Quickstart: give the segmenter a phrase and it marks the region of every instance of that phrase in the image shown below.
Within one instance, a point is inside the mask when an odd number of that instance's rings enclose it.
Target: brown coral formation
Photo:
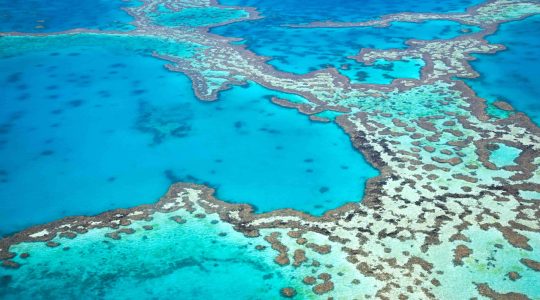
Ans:
[[[454,251],[454,264],[459,265],[463,265],[463,258],[469,257],[472,253],[472,250],[467,247],[468,246],[462,245],[458,245]]]
[[[285,297],[286,298],[293,298],[297,293],[295,289],[290,287],[285,287],[287,288],[282,288],[280,291],[281,296]]]
[[[326,273],[322,273],[316,278],[323,280],[323,282],[313,286],[312,290],[318,295],[321,295],[327,293],[332,290],[334,289],[334,284],[331,280],[331,278],[330,274]]]
[[[303,263],[307,261],[307,259],[305,255],[305,251],[301,249],[296,249],[293,255],[294,262],[293,260],[293,266],[297,267],[301,265]]]
[[[488,284],[477,284],[477,288],[480,294],[491,299],[498,300],[526,300],[530,299],[526,296],[520,293],[511,292],[509,293],[498,293],[491,288]]]
[[[536,271],[540,272],[540,262],[531,259],[523,258],[519,261],[521,261],[521,263],[530,268]]]
[[[280,234],[277,232],[275,232],[265,237],[266,241],[271,244],[272,249],[278,251],[278,256],[275,257],[275,262],[279,265],[287,265],[291,262],[290,261],[288,254],[288,247],[281,243],[279,239]],[[295,261],[296,263],[296,258]]]

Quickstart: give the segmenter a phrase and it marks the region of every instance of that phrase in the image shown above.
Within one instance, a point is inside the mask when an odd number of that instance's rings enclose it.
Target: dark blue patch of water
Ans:
[[[0,31],[9,32],[9,31],[26,32],[47,32],[62,31],[77,28],[85,28],[115,30],[130,30],[132,26],[128,24],[134,19],[120,8],[132,5],[136,5],[138,1],[106,0],[79,0],[75,1],[65,0],[45,1],[47,0],[0,0]]]
[[[490,103],[498,100],[502,100],[510,103],[519,111],[526,113],[536,124],[540,124],[540,59],[538,55],[540,51],[540,37],[538,33],[540,29],[540,16],[535,16],[524,20],[501,25],[499,31],[487,39],[492,43],[500,43],[506,46],[507,50],[490,55],[476,55],[477,59],[471,63],[472,67],[481,74],[479,78],[466,81],[476,92],[479,96],[486,99]]]

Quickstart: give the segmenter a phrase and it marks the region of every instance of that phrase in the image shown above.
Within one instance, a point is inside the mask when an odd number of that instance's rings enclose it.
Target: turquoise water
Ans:
[[[30,253],[30,257],[19,262],[23,265],[15,270],[0,267],[0,298],[5,299],[274,299],[279,297],[279,289],[290,285],[280,268],[276,268],[270,252],[255,250],[251,240],[248,244],[242,234],[223,224],[212,224],[210,218],[201,219],[186,217],[187,223],[180,225],[164,216],[156,215],[153,221],[132,226],[137,231],[130,235],[123,235],[119,242],[104,237],[104,230],[97,230],[73,240],[67,239],[58,239],[62,246],[54,248],[45,247],[43,243],[30,243],[16,246],[17,250]],[[152,230],[148,231],[141,228],[144,224],[153,226]],[[213,221],[217,221],[217,216],[212,216]]]
[[[520,156],[521,150],[517,148],[498,143],[497,145],[498,147],[497,149],[492,151],[490,155],[490,161],[494,163],[496,166],[501,167],[515,165],[517,164],[513,161]]]
[[[363,48],[376,48],[380,49],[397,48],[406,48],[405,41],[409,39],[449,39],[463,34],[463,30],[473,32],[479,29],[475,27],[465,26],[451,21],[431,21],[419,24],[415,23],[395,22],[390,27],[382,28],[293,28],[283,27],[278,24],[272,23],[272,19],[262,19],[253,21],[236,23],[212,29],[212,32],[226,36],[243,38],[248,48],[258,54],[272,58],[268,63],[280,70],[299,74],[303,74],[330,66],[338,68],[342,74],[346,75],[355,82],[386,83],[397,77],[418,78],[423,64],[422,60],[415,60],[408,62],[382,62],[373,66],[366,66],[347,57],[355,55]],[[344,64],[348,70],[343,70]]]
[[[0,78],[3,92],[0,102],[0,196],[4,208],[0,212],[0,230],[3,234],[68,215],[95,214],[112,208],[129,207],[157,200],[172,182],[183,181],[205,183],[218,188],[217,195],[226,201],[252,203],[260,212],[289,207],[318,215],[347,201],[360,201],[366,179],[377,174],[353,148],[347,136],[334,124],[315,123],[294,110],[282,108],[271,103],[268,97],[274,93],[254,84],[226,91],[216,102],[201,102],[194,97],[190,82],[184,75],[167,71],[160,60],[117,50],[80,47],[70,47],[0,59]]]
[[[150,52],[187,57],[202,48],[166,38],[83,35],[39,39],[0,37],[0,236],[37,224],[72,215],[100,213],[109,209],[150,203],[165,193],[170,184],[180,181],[200,183],[217,188],[217,197],[227,201],[253,204],[259,213],[289,207],[316,215],[349,201],[361,201],[366,180],[378,174],[352,146],[346,135],[333,123],[316,123],[294,110],[271,104],[271,95],[301,101],[300,97],[274,92],[254,83],[224,91],[216,102],[197,101],[187,76],[165,70],[163,61],[148,56]],[[300,283],[308,275],[318,276],[322,270],[331,272],[338,298],[351,299],[353,294],[338,293],[346,289],[358,295],[384,289],[384,282],[363,276],[354,263],[354,251],[340,251],[343,244],[332,239],[353,237],[342,231],[351,227],[327,225],[334,237],[309,232],[304,236],[309,242],[331,245],[332,253],[318,255],[308,249],[309,260],[300,266],[277,266],[274,260],[276,253],[262,238],[270,232],[280,232],[289,252],[310,247],[278,227],[260,231],[261,236],[248,239],[214,214],[200,217],[183,211],[155,213],[149,221],[135,221],[130,227],[134,234],[123,234],[119,242],[104,236],[113,229],[94,229],[73,239],[56,237],[57,248],[34,242],[14,245],[10,250],[31,255],[13,257],[20,269],[0,268],[0,299],[156,299],[278,299],[281,287],[292,286],[298,291],[297,299],[313,298],[312,286]],[[280,24],[330,19],[339,20],[363,20],[398,11],[460,11],[475,1],[375,1],[298,1],[227,0],[223,3],[257,5],[269,19],[227,26],[215,30],[231,36],[240,36],[252,51],[275,58],[269,62],[279,69],[300,74],[333,65],[354,82],[388,83],[395,78],[417,78],[423,61],[377,62],[372,66],[364,66],[346,58],[364,47],[379,48],[404,47],[403,41],[410,38],[426,39],[449,38],[478,29],[441,21],[420,24],[398,23],[389,28],[287,29]],[[53,31],[79,27],[128,30],[130,18],[118,8],[131,3],[116,1],[0,2],[0,30]],[[496,230],[466,233],[468,237],[488,237],[465,242],[475,250],[463,266],[442,274],[439,261],[433,265],[443,286],[455,286],[455,276],[469,275],[502,291],[517,287],[535,294],[534,273],[517,262],[522,257],[537,258],[526,250],[510,247]],[[195,8],[155,18],[157,23],[172,26],[208,26],[240,17],[228,10]],[[422,112],[411,110],[411,103],[433,101],[433,93],[444,96],[448,91],[433,84],[403,97],[404,118],[441,111],[435,104]],[[409,244],[387,232],[388,250],[375,247],[373,254],[388,262],[405,262],[409,253]],[[519,78],[523,71],[516,67],[503,65],[500,77],[490,87],[482,80],[478,90],[505,92],[508,75],[534,86],[536,78]],[[413,270],[430,273],[432,254],[449,253],[455,244],[440,243],[441,252],[431,250],[407,261]],[[499,143],[489,159],[500,167],[512,165],[520,150]],[[535,58],[535,41],[516,40],[510,49],[529,50],[502,62],[518,65],[517,57]],[[500,274],[516,266],[523,278],[515,284]],[[532,103],[538,93],[527,91],[518,103]],[[493,241],[504,243],[504,250],[491,252]],[[539,240],[523,232],[535,250]],[[317,115],[332,118],[340,113],[326,111]],[[177,224],[170,215],[181,216],[187,223]],[[519,33],[523,38],[536,32],[528,28]],[[391,222],[388,212],[373,217]],[[358,231],[379,229],[376,223]],[[499,76],[494,66],[485,70]],[[393,103],[372,103],[383,108]],[[502,268],[494,263],[507,259]],[[255,245],[263,245],[267,248],[257,251]],[[524,111],[538,107],[521,106]],[[531,198],[539,195],[529,192]]]
[[[87,0],[69,1],[19,0],[0,0],[0,31],[37,32],[46,32],[61,31],[76,28],[85,28],[115,30],[127,30],[132,28],[128,23],[134,19],[120,8],[137,4],[137,1],[129,0]]]
[[[489,41],[493,43],[503,43],[508,49],[492,55],[476,55],[477,59],[470,64],[480,73],[481,77],[467,82],[477,93],[481,97],[491,102],[503,100],[512,104],[514,108],[527,114],[536,124],[540,124],[540,59],[538,55],[540,51],[540,37],[538,33],[540,29],[540,15],[520,21],[503,24],[495,35],[488,37]]]

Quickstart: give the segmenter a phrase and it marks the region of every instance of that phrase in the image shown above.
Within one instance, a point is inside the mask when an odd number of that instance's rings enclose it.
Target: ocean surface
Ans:
[[[68,1],[64,0],[56,1],[32,0],[0,0],[0,31],[7,32],[11,31],[26,32],[48,32],[61,31],[78,28],[82,28],[106,30],[128,30],[133,28],[129,23],[134,19],[120,8],[132,5],[136,5],[138,1],[122,0],[88,0]]]
[[[283,27],[281,23],[274,23],[282,20],[268,19],[261,19],[256,21],[234,23],[226,26],[217,27],[212,30],[216,34],[244,39],[240,43],[245,44],[247,48],[259,55],[271,58],[268,63],[272,65],[279,70],[299,74],[305,74],[309,72],[329,67],[337,68],[341,73],[356,83],[368,83],[387,84],[396,78],[419,78],[421,69],[424,65],[423,61],[419,59],[391,62],[380,60],[370,67],[362,64],[349,57],[357,54],[363,48],[387,49],[392,48],[406,48],[405,41],[409,39],[429,40],[434,39],[449,39],[468,32],[476,32],[478,28],[448,21],[430,21],[422,23],[415,23],[395,22],[389,27],[380,28],[366,27],[340,28],[297,28]]]
[[[360,2],[353,0],[339,0],[335,1],[323,0],[306,1],[302,0],[285,0],[281,1],[257,0],[222,0],[218,2],[223,5],[249,6],[256,7],[268,21],[277,24],[289,24],[306,23],[326,20],[348,22],[363,21],[377,18],[383,15],[404,12],[432,12],[436,13],[451,12],[462,12],[468,7],[484,2],[480,0],[423,0],[413,1],[387,0],[383,1],[377,0],[364,0]]]
[[[299,101],[300,97],[269,90],[253,82],[221,92],[216,101],[206,102],[196,99],[188,76],[165,69],[166,62],[149,55],[151,49],[188,57],[194,49],[189,45],[168,43],[167,39],[102,37],[86,34],[62,43],[64,36],[35,43],[22,38],[16,44],[0,36],[0,225],[0,236],[5,236],[32,226],[75,215],[94,215],[111,209],[132,207],[157,201],[174,182],[202,183],[216,189],[216,198],[233,203],[250,203],[258,213],[290,208],[319,216],[346,203],[362,201],[366,181],[380,174],[353,146],[345,132],[333,122],[315,122],[293,109],[278,106],[269,100],[274,96]],[[60,237],[61,246],[51,248],[43,243],[24,243],[13,246],[16,253],[32,253],[29,259],[15,258],[23,265],[18,269],[0,268],[0,298],[5,299],[102,299],[170,298],[201,299],[277,299],[281,288],[297,282],[298,300],[314,294],[301,280],[316,273],[312,258],[309,265],[276,267],[275,252],[270,246],[254,251],[255,245],[270,245],[261,236],[248,239],[214,214],[199,218],[179,210],[187,223],[179,225],[166,213],[156,213],[151,221],[132,224],[135,233],[123,235],[119,241],[103,237],[108,229],[96,229],[72,239]],[[292,0],[222,0],[221,5],[255,6],[265,18],[213,28],[212,33],[243,39],[235,42],[268,59],[268,63],[278,70],[301,75],[332,66],[355,83],[389,84],[394,78],[419,78],[424,62],[419,59],[391,62],[381,60],[368,67],[349,58],[364,48],[405,48],[406,39],[448,39],[479,30],[450,21],[415,23],[397,22],[386,28],[289,28],[282,25],[325,20],[340,21],[363,21],[398,12],[460,12],[481,0],[362,1]],[[503,25],[488,41],[504,43],[509,49],[493,55],[480,55],[471,63],[481,76],[466,83],[489,102],[503,99],[539,123],[540,37],[540,17]],[[0,0],[0,31],[42,33],[81,28],[121,31],[133,30],[133,18],[120,8],[139,4],[135,1],[89,0],[76,1]],[[156,23],[171,26],[206,26],[209,12],[220,22],[242,17],[244,13],[221,11],[203,12],[196,9],[168,16],[155,16]],[[338,249],[316,262],[338,274],[333,279],[352,289],[352,271],[333,263],[347,259]],[[512,166],[522,150],[499,143],[489,159],[499,167]],[[282,238],[295,247],[301,244],[282,229]],[[490,243],[499,236],[486,236],[475,243]],[[491,270],[478,263],[482,276],[489,277]],[[368,277],[362,277],[362,285],[377,288]],[[320,242],[312,231],[310,241],[332,244],[326,237]],[[511,251],[506,249],[497,253],[499,262]],[[528,280],[533,271],[519,270]],[[494,253],[474,253],[493,259]],[[508,285],[507,277],[496,279]],[[445,273],[450,282],[455,274]],[[537,240],[529,242],[537,249]]]
[[[476,55],[476,60],[471,63],[472,67],[482,76],[473,80],[467,80],[468,84],[475,90],[478,95],[491,103],[498,100],[502,100],[508,102],[518,111],[526,113],[536,125],[540,124],[540,59],[538,55],[540,51],[540,16],[533,16],[521,21],[502,24],[499,30],[493,35],[486,39],[492,43],[503,43],[508,49],[492,55]]]
[[[94,214],[113,208],[128,207],[155,201],[164,194],[170,184],[181,181],[205,183],[217,188],[217,195],[222,199],[238,203],[251,203],[260,212],[289,207],[317,215],[348,201],[361,201],[365,180],[378,174],[352,146],[344,132],[334,124],[315,123],[295,110],[282,108],[270,102],[270,96],[288,97],[253,84],[225,91],[216,102],[202,102],[194,97],[189,79],[182,74],[169,72],[163,67],[164,62],[151,57],[127,53],[116,48],[104,49],[93,47],[66,47],[0,59],[0,78],[3,88],[0,104],[1,135],[0,156],[6,158],[0,161],[1,178],[0,193],[4,208],[0,213],[0,229],[5,234],[32,225],[71,215]]]

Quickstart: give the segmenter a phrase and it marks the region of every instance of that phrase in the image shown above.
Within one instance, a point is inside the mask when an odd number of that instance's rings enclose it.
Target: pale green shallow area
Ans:
[[[478,294],[475,284],[462,284],[466,282],[479,284],[486,283],[499,293],[506,293],[518,291],[527,295],[533,299],[540,299],[540,291],[537,286],[538,272],[521,264],[520,259],[525,258],[536,260],[540,259],[539,253],[514,247],[494,228],[486,231],[472,228],[463,232],[468,236],[476,237],[466,244],[472,251],[471,255],[463,259],[463,265],[448,265],[448,257],[454,257],[454,249],[457,244],[463,244],[463,242],[444,243],[434,247],[436,255],[430,255],[425,258],[434,264],[436,269],[442,268],[443,272],[439,280],[444,284],[440,286],[447,299],[469,299],[472,295],[476,295],[481,299],[489,299]],[[533,235],[526,232],[519,231],[530,239],[529,243],[534,250],[540,248],[540,243]],[[521,276],[520,280],[513,281],[508,278],[508,272],[518,272]]]
[[[503,167],[517,164],[513,161],[520,156],[521,150],[517,148],[509,146],[505,144],[497,143],[498,149],[492,151],[490,155],[490,161],[499,167]]]
[[[344,114],[340,112],[330,111],[323,111],[323,112],[315,114],[315,116],[323,118],[326,118],[333,121],[337,117],[341,115],[343,115]]]
[[[273,260],[278,254],[264,238],[271,233],[277,233],[282,243],[292,250],[299,247],[295,239],[287,235],[287,230],[261,230],[259,237],[247,238],[219,219],[218,214],[198,215],[204,212],[198,208],[192,213],[182,210],[166,213],[154,213],[151,221],[135,221],[128,227],[135,231],[131,234],[121,234],[121,240],[114,240],[104,235],[114,231],[109,228],[93,229],[72,239],[58,237],[52,240],[61,245],[51,248],[42,243],[24,243],[13,246],[10,251],[29,254],[28,258],[17,257],[12,260],[20,264],[18,269],[0,268],[0,298],[5,299],[153,299],[280,299],[280,289],[291,286],[297,293],[296,299],[318,299],[311,286],[301,283],[304,276],[315,276],[322,270],[331,273],[336,287],[326,296],[349,300],[354,295],[371,293],[382,287],[373,278],[365,277],[354,270],[354,265],[335,263],[346,260],[346,253],[335,251],[322,256],[309,249],[305,249],[308,260],[299,266],[288,265],[279,267]],[[310,232],[302,237],[317,244],[329,244],[325,236]],[[311,263],[316,259],[324,267],[314,268]],[[170,217],[180,217],[182,221],[178,223]],[[331,244],[333,249],[339,249],[339,244]],[[151,231],[142,227],[152,225]],[[360,284],[350,284],[355,279]],[[262,250],[257,250],[256,246],[263,246]]]
[[[539,192],[531,191],[520,191],[520,196],[526,199],[531,200],[540,200],[540,194]]]
[[[73,298],[92,299],[98,298],[111,299],[148,299],[154,297],[165,299],[174,299],[180,296],[184,299],[241,299],[274,298],[278,296],[280,287],[288,285],[281,272],[273,264],[271,254],[255,250],[254,246],[239,233],[233,230],[230,225],[219,222],[216,215],[202,219],[193,218],[184,212],[171,215],[181,215],[188,221],[184,224],[179,224],[169,218],[171,214],[156,213],[152,222],[139,222],[132,226],[137,232],[130,235],[123,235],[119,242],[103,236],[111,229],[99,229],[93,230],[72,240],[65,238],[55,239],[62,244],[55,248],[46,247],[44,243],[28,243],[15,246],[12,250],[31,253],[27,260],[17,259],[23,265],[17,270],[0,269],[0,298],[7,299],[31,299],[35,297],[61,299]],[[141,227],[149,224],[154,226],[154,230],[146,231]]]

